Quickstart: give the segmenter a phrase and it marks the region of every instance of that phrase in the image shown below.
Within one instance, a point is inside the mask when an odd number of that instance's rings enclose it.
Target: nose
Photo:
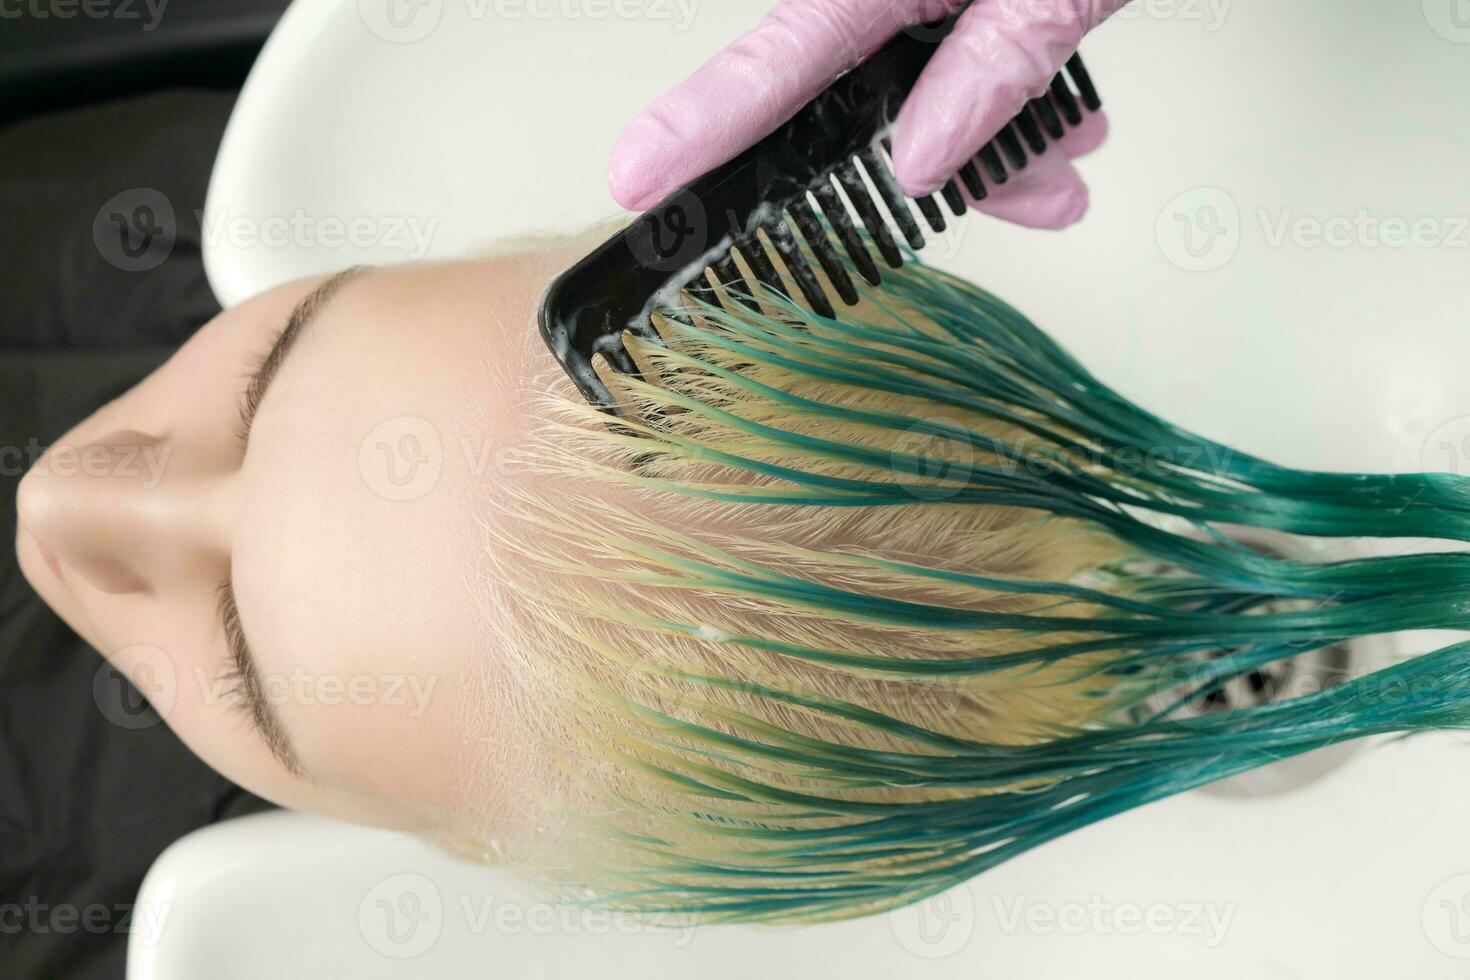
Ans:
[[[71,570],[95,588],[112,594],[158,590],[179,577],[199,574],[203,566],[218,562],[227,538],[220,534],[215,500],[222,476],[217,468],[199,464],[203,456],[184,452],[167,440],[132,430],[119,430],[83,445],[56,445],[43,454],[21,482],[17,503],[19,521],[61,567]]]

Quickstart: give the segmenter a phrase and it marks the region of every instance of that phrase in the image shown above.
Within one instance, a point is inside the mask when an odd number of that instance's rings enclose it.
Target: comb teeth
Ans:
[[[1034,154],[1042,154],[1047,147],[1047,142],[1028,103],[1015,118],[1014,123],[1029,147]]]
[[[736,249],[755,274],[757,281],[766,287],[776,292],[785,292],[781,279],[758,237],[754,236],[737,244]]]
[[[1077,89],[1084,106],[1091,112],[1097,112],[1101,107],[1101,99],[1091,79],[1090,74],[1079,55],[1075,54],[1066,63],[1065,69]]]
[[[860,296],[837,249],[845,251],[861,278],[874,287],[882,283],[881,270],[869,248],[875,249],[889,268],[902,268],[904,256],[893,229],[916,252],[927,244],[909,203],[910,199],[931,229],[942,233],[949,223],[933,195],[910,198],[899,187],[891,165],[891,140],[885,135],[830,171],[810,188],[810,195],[827,220],[825,226],[807,199],[798,199],[787,206],[786,212],[815,258],[827,281],[820,280],[802,253],[786,220],[779,218],[760,224],[805,305],[822,316],[835,316],[836,302],[852,307]],[[938,193],[955,217],[964,216],[972,202],[986,199],[990,185],[1003,185],[1049,145],[1084,120],[1083,108],[1097,112],[1102,102],[1081,59],[1074,55],[1051,81],[1045,94],[1024,105],[1020,113],[942,186]],[[733,246],[762,285],[794,300],[757,235],[750,235]],[[718,262],[710,267],[720,282],[730,282],[733,261],[725,271]],[[711,292],[701,276],[698,297]],[[736,290],[744,284],[735,270]]]
[[[877,286],[881,281],[877,268],[852,222],[848,212],[828,179],[821,182],[812,189],[812,193],[859,273],[871,285]]]
[[[1008,181],[1009,175],[1004,164],[995,148],[994,144],[989,144],[981,149],[976,156],[995,184],[1002,184]]]
[[[727,253],[713,261],[710,268],[727,295],[734,295],[737,301],[751,309],[759,312],[760,307],[753,297],[753,292],[749,287],[733,259],[732,255]]]
[[[782,259],[785,266],[797,285],[808,305],[821,316],[835,317],[835,311],[802,253],[797,246],[789,227],[784,220],[777,218],[763,226],[771,245]]]
[[[1080,124],[1082,120],[1081,110],[1075,97],[1061,73],[1052,79],[1050,89],[1053,100],[1064,121],[1070,126],[1075,126]]]
[[[788,206],[788,213],[795,222],[808,246],[817,258],[819,264],[845,304],[854,305],[859,301],[859,295],[846,268],[811,206],[805,199],[801,199]]]
[[[995,139],[1006,159],[1012,167],[1019,170],[1024,168],[1028,162],[1027,154],[1023,148],[1014,123],[1010,123],[997,134]]]
[[[828,318],[861,300],[858,279],[875,288],[883,282],[881,267],[902,268],[906,251],[926,247],[925,226],[937,234],[1025,167],[1102,104],[1082,59],[1072,56],[1045,89],[932,194],[909,198],[896,181],[887,127],[933,54],[936,40],[953,27],[957,13],[922,38],[901,33],[807,104],[782,126],[743,153],[671,195],[558,277],[542,297],[539,318],[543,339],[587,400],[618,413],[596,359],[617,372],[636,374],[639,368],[623,344],[625,330],[656,340],[653,313],[683,291],[693,302],[726,309],[742,306],[758,311],[776,294]]]
[[[968,205],[955,180],[951,178],[941,188],[941,196],[948,205],[956,217],[962,216],[968,211]]]
[[[848,162],[837,169],[836,176],[850,203],[856,211],[884,259],[891,268],[900,268],[903,262],[902,255],[888,226],[881,215],[852,163]]]
[[[1066,130],[1048,92],[1028,103],[1026,108],[1034,115],[1048,136],[1055,140],[1060,140],[1065,134]]]
[[[977,202],[983,200],[988,194],[975,160],[968,160],[960,169],[959,176],[966,189]]]
[[[864,170],[882,198],[887,208],[911,249],[920,250],[926,245],[920,228],[912,213],[904,202],[904,195],[892,173],[882,161],[874,147],[868,147],[857,154]]]

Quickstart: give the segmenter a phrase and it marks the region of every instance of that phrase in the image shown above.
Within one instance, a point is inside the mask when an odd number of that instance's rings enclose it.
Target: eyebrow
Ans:
[[[220,621],[233,662],[233,677],[238,681],[238,692],[253,724],[275,758],[292,775],[303,776],[305,772],[283,725],[265,690],[264,682],[245,638],[232,588],[231,575],[227,572],[217,591]]]
[[[217,590],[219,619],[233,663],[241,697],[255,727],[278,762],[293,775],[304,776],[305,772],[279,715],[267,694],[263,678],[246,637],[232,584],[232,573],[227,571]],[[301,335],[318,316],[343,285],[367,271],[366,266],[354,266],[333,275],[295,305],[284,327],[251,375],[240,405],[240,425],[238,433],[242,445],[247,444],[255,416],[272,382]]]
[[[323,282],[296,304],[289,316],[286,324],[252,373],[240,403],[240,436],[242,443],[247,441],[256,414],[270,386],[299,338],[345,284],[368,271],[368,266],[353,266],[339,272]]]

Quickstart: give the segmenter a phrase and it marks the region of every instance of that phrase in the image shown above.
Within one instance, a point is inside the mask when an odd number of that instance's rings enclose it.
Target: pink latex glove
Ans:
[[[964,6],[966,0],[784,0],[753,29],[654,102],[623,131],[610,161],[610,187],[615,200],[630,210],[647,210],[675,189],[721,164],[777,128],[845,71],[859,63],[901,29],[938,20]],[[975,0],[933,56],[894,122],[893,155],[896,177],[906,193],[916,196],[933,193],[1033,98],[1039,96],[1086,35],[1128,0]],[[996,216],[1033,227],[1060,228],[1078,220],[1087,209],[1087,189],[1070,160],[1096,147],[1106,135],[1106,119],[1095,113],[1006,184],[995,188],[979,208]]]

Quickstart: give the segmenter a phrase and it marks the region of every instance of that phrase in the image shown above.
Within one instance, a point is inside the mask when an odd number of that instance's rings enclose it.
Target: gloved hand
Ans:
[[[629,210],[646,210],[676,188],[711,170],[774,130],[846,70],[861,62],[901,29],[938,20],[963,6],[966,0],[785,0],[750,31],[652,104],[624,130],[611,158],[610,185],[614,198]],[[1128,0],[975,0],[935,53],[895,120],[892,155],[898,182],[911,196],[933,193],[1047,85],[1087,34]],[[1031,227],[1060,228],[1079,220],[1088,205],[1087,189],[1070,160],[1097,147],[1106,135],[1106,119],[1097,112],[977,205],[983,211]]]

